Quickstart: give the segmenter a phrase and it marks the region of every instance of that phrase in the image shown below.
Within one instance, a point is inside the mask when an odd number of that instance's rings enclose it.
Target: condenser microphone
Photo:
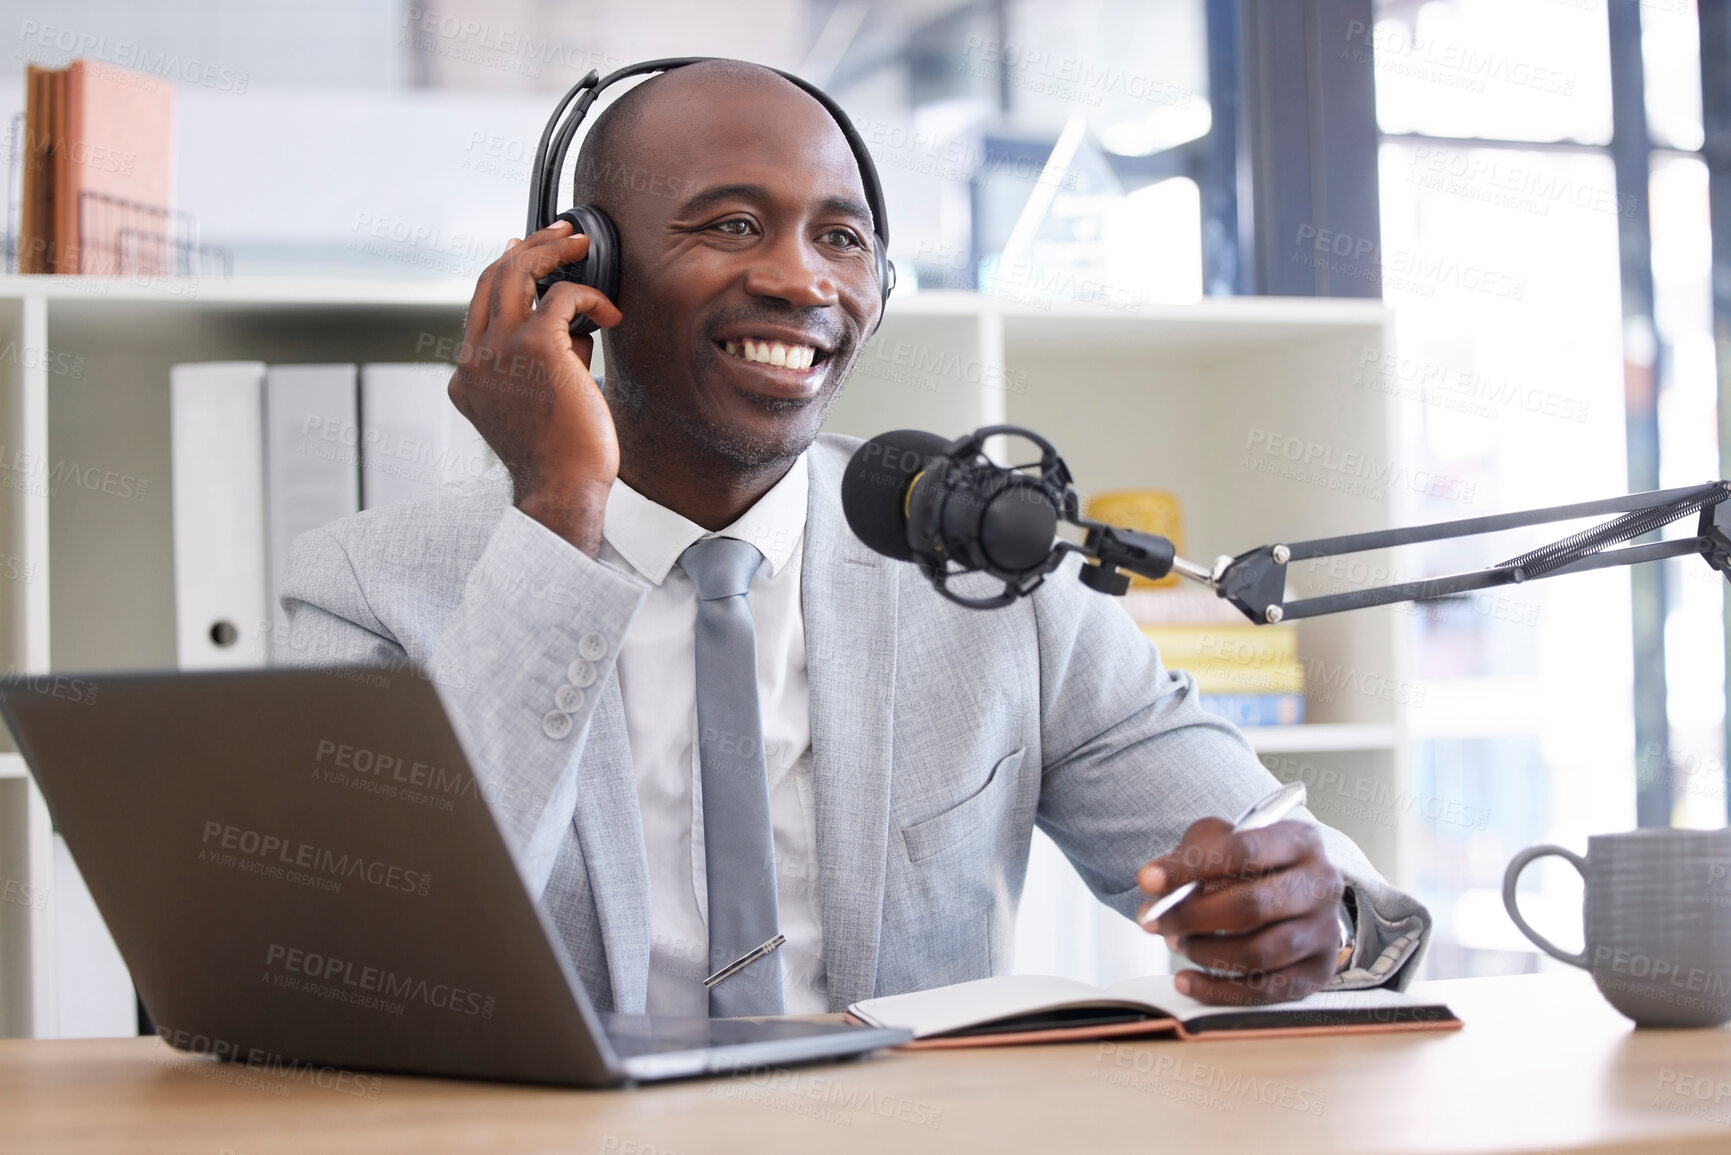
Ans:
[[[916,560],[909,541],[907,509],[911,484],[925,472],[929,462],[942,458],[948,442],[935,434],[914,430],[899,430],[876,436],[857,449],[843,476],[841,499],[845,518],[855,535],[873,551],[900,561]]]
[[[1101,563],[1082,567],[1081,580],[1104,593],[1122,593],[1129,582],[1115,567],[1158,578],[1174,567],[1173,546],[1165,539],[1081,520],[1070,472],[1051,443],[1028,429],[1005,425],[986,427],[951,442],[919,430],[899,430],[873,438],[857,449],[844,474],[841,497],[845,516],[854,533],[874,552],[919,566],[943,597],[973,608],[995,608],[1032,592],[1072,551]],[[985,441],[999,435],[1023,438],[1040,449],[1040,461],[1017,466],[1000,465],[985,456]],[[1003,593],[985,597],[963,595],[949,586],[952,577],[979,572],[1004,582]],[[1061,520],[1087,529],[1087,538],[1081,546],[1056,537]]]

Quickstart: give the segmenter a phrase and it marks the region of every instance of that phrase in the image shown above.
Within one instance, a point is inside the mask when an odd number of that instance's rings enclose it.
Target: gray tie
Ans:
[[[677,562],[693,581],[700,599],[696,619],[696,693],[706,866],[710,972],[718,970],[777,935],[778,916],[768,784],[758,695],[755,627],[745,592],[763,559],[756,547],[737,539],[714,537],[693,543]],[[781,1014],[783,1007],[779,956],[773,953],[717,985],[708,996],[711,1017]]]

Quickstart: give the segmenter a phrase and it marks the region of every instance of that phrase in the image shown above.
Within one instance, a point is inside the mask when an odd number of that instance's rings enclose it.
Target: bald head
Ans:
[[[718,58],[657,74],[635,85],[609,104],[592,122],[579,151],[573,179],[573,204],[595,204],[615,217],[624,199],[633,193],[678,197],[682,188],[645,161],[653,143],[679,130],[680,110],[691,99],[741,108],[771,124],[780,121],[779,110],[817,111],[844,148],[848,147],[838,124],[814,97],[768,67],[743,61]]]

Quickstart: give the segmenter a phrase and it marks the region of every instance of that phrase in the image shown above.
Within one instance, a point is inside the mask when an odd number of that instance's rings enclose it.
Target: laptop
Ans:
[[[526,887],[434,686],[416,671],[351,668],[0,677],[0,708],[161,1035],[173,1047],[270,1069],[306,1065],[596,1088],[857,1056],[909,1040],[908,1032],[786,1018],[695,1020],[596,1013],[554,929]]]

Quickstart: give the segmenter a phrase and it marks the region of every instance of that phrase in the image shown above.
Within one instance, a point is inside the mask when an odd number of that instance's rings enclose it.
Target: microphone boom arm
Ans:
[[[1158,573],[1158,551],[1147,551],[1156,563],[1144,570],[1131,555],[1152,536],[1076,520],[1090,531],[1084,546],[1071,548],[1098,559],[1099,565],[1083,567],[1082,580],[1093,588],[1114,592],[1109,586],[1128,581],[1113,566],[1156,577],[1174,570],[1213,589],[1256,624],[1275,623],[1406,601],[1433,600],[1475,590],[1601,568],[1696,554],[1731,579],[1731,482],[1717,481],[1707,485],[1646,492],[1603,500],[1507,514],[1259,547],[1231,558],[1221,558],[1210,571],[1172,556],[1167,542],[1168,565]],[[1284,595],[1288,563],[1489,533],[1616,512],[1624,516],[1486,569],[1286,602]],[[1697,512],[1701,517],[1695,537],[1607,549]]]

